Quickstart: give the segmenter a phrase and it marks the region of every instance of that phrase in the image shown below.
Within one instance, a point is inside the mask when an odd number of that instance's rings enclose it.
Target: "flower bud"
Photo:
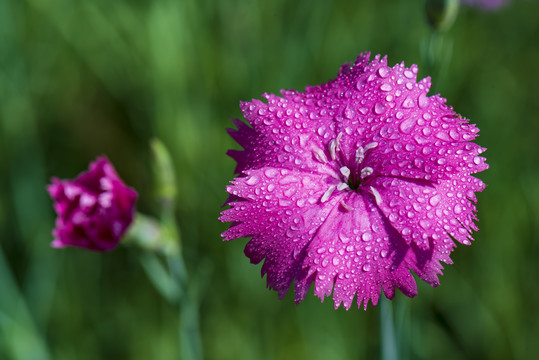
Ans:
[[[113,166],[106,157],[99,157],[95,162],[91,163],[88,171],[82,173],[73,180],[61,180],[57,178],[52,178],[52,184],[46,188],[54,201],[54,208],[58,216],[56,220],[56,226],[52,233],[54,238],[51,246],[58,248],[69,246],[75,246],[97,251],[107,251],[115,248],[129,226],[133,219],[137,194],[133,189],[125,185],[116,172]]]

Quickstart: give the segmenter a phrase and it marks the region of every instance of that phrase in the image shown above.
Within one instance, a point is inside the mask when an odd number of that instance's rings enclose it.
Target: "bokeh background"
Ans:
[[[485,153],[491,168],[479,176],[489,185],[479,197],[479,230],[471,247],[459,246],[452,256],[455,264],[447,267],[436,290],[419,281],[419,296],[412,300],[398,294],[395,300],[397,315],[404,321],[405,359],[531,359],[539,354],[539,100],[539,2],[515,0],[494,13],[462,5],[454,26],[432,47],[423,1],[201,0],[0,0],[0,359],[179,359],[178,336],[179,311],[160,297],[140,266],[138,249],[124,245],[105,255],[77,249],[54,250],[49,246],[55,217],[45,187],[51,177],[72,178],[98,155],[107,154],[125,181],[141,193],[137,208],[148,215],[157,213],[149,140],[159,137],[170,150],[177,172],[178,204],[177,217],[182,233],[182,245],[191,285],[196,289],[205,359],[371,359],[379,357],[379,308],[334,310],[331,298],[322,303],[311,294],[297,307],[289,293],[281,302],[260,277],[260,266],[251,265],[243,253],[246,238],[223,244],[219,234],[227,227],[217,220],[235,164],[224,152],[235,145],[225,132],[231,117],[242,117],[237,103],[285,88],[302,89],[308,84],[318,84],[334,78],[340,65],[364,51],[389,55],[389,63],[419,64],[420,78],[432,74],[434,86],[458,112],[480,126],[478,142],[489,150]]]

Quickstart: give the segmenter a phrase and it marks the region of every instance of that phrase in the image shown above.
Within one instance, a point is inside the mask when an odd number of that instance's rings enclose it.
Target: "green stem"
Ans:
[[[381,360],[398,360],[398,348],[396,340],[395,331],[393,310],[393,306],[390,300],[383,296],[380,302],[380,324],[381,346]]]

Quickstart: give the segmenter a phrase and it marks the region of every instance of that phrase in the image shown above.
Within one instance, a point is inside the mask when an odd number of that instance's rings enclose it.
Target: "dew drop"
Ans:
[[[440,195],[436,195],[434,196],[429,199],[429,204],[430,202],[431,206],[437,206],[441,199],[441,197]]]
[[[399,124],[399,129],[400,129],[402,133],[409,134],[412,130],[416,122],[416,120],[415,119],[411,117],[401,122],[400,126]]]
[[[405,149],[410,152],[414,150],[415,148],[415,146],[413,144],[409,143],[408,142],[405,146]]]
[[[344,116],[348,119],[353,119],[355,114],[355,111],[350,107],[346,107],[345,111],[344,112]]]
[[[386,110],[386,108],[383,104],[379,103],[376,103],[374,107],[374,113],[378,115],[379,115],[383,114]]]
[[[432,152],[432,148],[428,146],[426,146],[422,149],[422,153],[425,155],[427,155],[431,153]]]
[[[440,139],[445,141],[449,141],[450,139],[448,135],[447,134],[447,133],[441,131],[439,132],[435,135],[435,136]]]
[[[257,184],[260,180],[260,179],[258,175],[254,175],[252,176],[248,179],[247,179],[246,183],[249,185],[253,185]]]
[[[371,240],[372,240],[373,236],[372,235],[370,232],[366,232],[362,234],[362,240],[367,242]]]
[[[362,268],[364,270],[362,271],[369,272],[371,269],[371,265],[367,263],[368,264],[364,264]]]
[[[287,207],[291,205],[292,203],[293,202],[287,199],[279,199],[279,206],[283,207]]]
[[[427,220],[420,220],[420,226],[424,228],[426,230],[427,230],[431,227],[431,223]]]
[[[336,256],[334,257],[332,262],[334,266],[338,266],[340,264],[340,260],[339,257]]]
[[[378,69],[378,74],[381,76],[379,77],[386,78],[390,73],[390,69],[387,67],[383,66]]]
[[[380,86],[380,90],[387,92],[392,90],[392,88],[391,84],[387,83],[385,83]]]
[[[278,170],[273,168],[269,168],[271,169],[266,169],[264,173],[269,178],[273,178],[277,176],[278,174]]]
[[[418,104],[420,108],[426,108],[428,106],[429,102],[429,100],[426,94],[422,93],[419,97],[418,100]]]
[[[415,105],[413,100],[409,95],[404,101],[402,105],[405,108],[411,108]]]

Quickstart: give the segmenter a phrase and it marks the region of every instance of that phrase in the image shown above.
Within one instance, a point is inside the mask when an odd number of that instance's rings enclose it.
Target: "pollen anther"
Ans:
[[[363,179],[368,176],[372,174],[373,172],[373,168],[371,167],[366,167],[362,169],[360,175],[361,179]]]

